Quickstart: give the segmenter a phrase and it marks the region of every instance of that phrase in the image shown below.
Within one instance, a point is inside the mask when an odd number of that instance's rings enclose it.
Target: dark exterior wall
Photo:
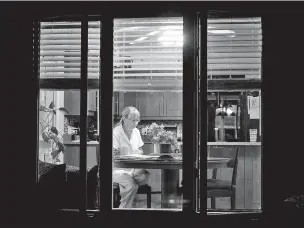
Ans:
[[[283,199],[294,192],[304,192],[303,185],[303,152],[302,148],[303,136],[302,106],[303,56],[304,43],[303,34],[304,12],[303,8],[296,6],[292,9],[283,6],[275,8],[273,7],[257,5],[253,8],[258,12],[259,8],[265,14],[263,31],[264,35],[263,58],[264,71],[263,76],[263,112],[264,140],[263,159],[264,163],[263,174],[263,183],[268,187],[264,187],[264,195],[269,195],[275,200]],[[64,6],[63,8],[39,4],[33,8],[34,2],[29,5],[13,3],[0,8],[1,38],[0,44],[1,84],[5,90],[1,91],[3,105],[0,110],[6,115],[2,119],[1,127],[4,137],[2,141],[1,172],[1,190],[3,199],[1,204],[3,213],[1,214],[7,221],[20,222],[24,219],[33,219],[35,204],[34,196],[35,174],[35,144],[32,134],[36,134],[35,127],[37,122],[36,115],[36,92],[32,77],[32,18],[63,13],[81,13],[81,7]],[[275,208],[279,201],[274,201],[266,204],[270,209]],[[228,7],[226,2],[225,8],[234,8],[241,11],[239,5],[233,4]],[[96,8],[84,7],[85,12],[91,9],[96,12]],[[216,4],[212,7],[216,9],[221,7]],[[176,7],[171,2],[168,7]],[[192,8],[200,9],[201,7],[196,6]],[[160,12],[161,7],[157,7]]]

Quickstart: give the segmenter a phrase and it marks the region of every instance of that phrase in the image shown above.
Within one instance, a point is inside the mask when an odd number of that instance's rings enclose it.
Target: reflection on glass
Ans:
[[[182,46],[183,18],[147,18],[135,19],[114,19],[114,72],[113,112],[113,208],[130,209],[134,208],[169,209],[180,210],[182,206],[181,172],[182,168],[182,84],[183,80],[182,69]]]

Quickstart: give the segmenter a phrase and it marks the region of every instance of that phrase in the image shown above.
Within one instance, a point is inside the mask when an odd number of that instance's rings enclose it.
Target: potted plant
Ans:
[[[169,153],[173,150],[178,147],[177,136],[171,131],[169,131],[165,130],[163,125],[159,125],[155,123],[152,123],[151,125],[144,127],[141,131],[144,138],[153,144],[153,152],[158,154],[163,153]]]
[[[60,162],[59,158],[58,157],[60,153],[65,151],[66,147],[63,143],[63,139],[62,135],[57,129],[55,126],[52,126],[52,122],[57,112],[58,111],[66,113],[64,114],[69,114],[69,112],[63,107],[61,107],[57,109],[55,109],[55,105],[53,101],[52,101],[49,106],[50,107],[45,107],[44,105],[40,105],[39,110],[41,112],[47,113],[46,117],[42,119],[38,119],[41,126],[41,134],[44,141],[51,144],[52,150],[51,155],[54,162]]]

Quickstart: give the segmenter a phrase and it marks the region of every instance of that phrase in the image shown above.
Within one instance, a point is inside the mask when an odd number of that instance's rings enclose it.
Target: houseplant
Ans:
[[[49,106],[49,107],[42,105],[39,106],[39,111],[42,112],[46,113],[46,114],[45,118],[43,118],[39,119],[39,123],[41,126],[41,133],[42,139],[46,142],[50,144],[52,150],[51,154],[52,158],[56,162],[61,162],[58,158],[59,154],[64,152],[66,148],[66,147],[63,143],[63,139],[62,135],[58,130],[52,123],[57,111],[64,112],[65,114],[69,114],[69,112],[63,107],[56,109],[55,106],[54,102],[52,101]]]
[[[169,131],[165,130],[163,125],[159,125],[155,123],[152,123],[152,124],[145,127],[141,130],[142,135],[145,139],[153,144],[153,149],[154,153],[170,153],[170,152],[178,147],[178,144],[176,135],[171,131]]]

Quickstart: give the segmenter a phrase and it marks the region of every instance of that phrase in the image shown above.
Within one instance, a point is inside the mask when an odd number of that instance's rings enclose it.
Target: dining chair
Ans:
[[[236,182],[238,163],[238,152],[239,148],[237,147],[233,148],[225,147],[213,147],[211,148],[210,149],[210,157],[220,157],[231,158],[231,159],[227,165],[227,169],[228,168],[232,169],[232,175],[231,180],[227,180],[219,179],[217,178],[217,174],[218,168],[214,168],[212,171],[212,177],[211,179],[207,179],[207,198],[211,198],[211,208],[214,209],[216,208],[215,201],[216,203],[216,198],[221,197],[230,197],[230,202],[231,208],[232,210],[236,208],[235,204],[236,200]]]

